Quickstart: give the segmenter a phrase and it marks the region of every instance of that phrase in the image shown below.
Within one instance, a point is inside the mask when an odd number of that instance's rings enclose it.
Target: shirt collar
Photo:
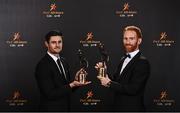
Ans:
[[[60,59],[59,55],[58,57],[54,55],[47,51],[47,54],[56,62],[59,57]]]
[[[130,53],[131,58],[129,59],[131,59],[139,52],[139,48],[138,50],[136,50],[132,52],[128,53],[129,55]]]

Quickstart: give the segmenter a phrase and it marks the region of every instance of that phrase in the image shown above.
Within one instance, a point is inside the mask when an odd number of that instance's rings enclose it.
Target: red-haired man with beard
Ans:
[[[134,26],[128,26],[124,28],[123,35],[123,43],[125,50],[125,54],[121,59],[116,71],[111,79],[110,79],[107,74],[107,77],[98,77],[102,85],[113,90],[114,92],[114,103],[115,109],[113,110],[120,111],[145,111],[144,102],[144,92],[146,83],[148,78],[150,74],[150,65],[148,61],[142,54],[139,49],[139,47],[142,41],[142,35],[141,31],[138,27]],[[95,68],[98,69],[103,66],[101,61],[100,62],[96,64]],[[106,69],[106,64],[105,67]]]

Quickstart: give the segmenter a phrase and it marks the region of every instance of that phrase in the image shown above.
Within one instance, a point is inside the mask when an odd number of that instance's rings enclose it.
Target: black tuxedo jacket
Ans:
[[[124,59],[122,59],[113,77],[113,81],[111,82],[110,87],[114,92],[115,90],[114,104],[116,112],[117,111],[143,111],[145,110],[144,105],[144,92],[146,83],[148,78],[150,74],[150,65],[147,59],[141,55],[140,51],[139,53],[136,54],[126,66],[121,74],[120,73],[121,68],[124,61]]]
[[[69,71],[69,67],[65,60],[62,57],[61,60],[65,69],[65,74],[66,72],[67,79],[62,75],[61,74],[54,60],[53,60],[47,53],[40,61],[37,65],[35,70],[35,74],[38,86],[40,90],[40,110],[43,111],[67,111],[69,110],[70,98],[70,94],[72,90],[69,85],[70,77]]]

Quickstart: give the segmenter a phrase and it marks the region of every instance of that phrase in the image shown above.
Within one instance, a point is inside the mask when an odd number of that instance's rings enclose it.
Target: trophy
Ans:
[[[101,66],[99,69],[98,76],[101,77],[106,77],[107,73],[107,69],[106,65],[109,60],[109,55],[108,57],[107,52],[104,48],[104,44],[100,43],[99,46],[99,51],[101,55],[102,68]]]
[[[80,66],[81,70],[78,72],[77,79],[79,82],[84,84],[85,83],[86,83],[87,72],[85,70],[88,66],[88,61],[87,61],[83,52],[80,48],[78,51],[79,60],[80,62]]]

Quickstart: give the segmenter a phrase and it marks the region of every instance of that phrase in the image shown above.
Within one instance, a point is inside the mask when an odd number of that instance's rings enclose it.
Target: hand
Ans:
[[[97,62],[95,67],[98,71],[100,69],[98,68],[103,68],[103,66],[106,70],[107,68],[106,63],[104,62],[98,62],[98,64]]]
[[[108,76],[107,74],[106,77],[97,76],[98,79],[100,80],[101,84],[102,85],[106,87],[109,86],[107,84],[111,81]]]
[[[74,81],[69,84],[71,88],[80,86],[84,86],[91,83],[91,81],[87,81],[84,83],[83,83],[76,81]]]

